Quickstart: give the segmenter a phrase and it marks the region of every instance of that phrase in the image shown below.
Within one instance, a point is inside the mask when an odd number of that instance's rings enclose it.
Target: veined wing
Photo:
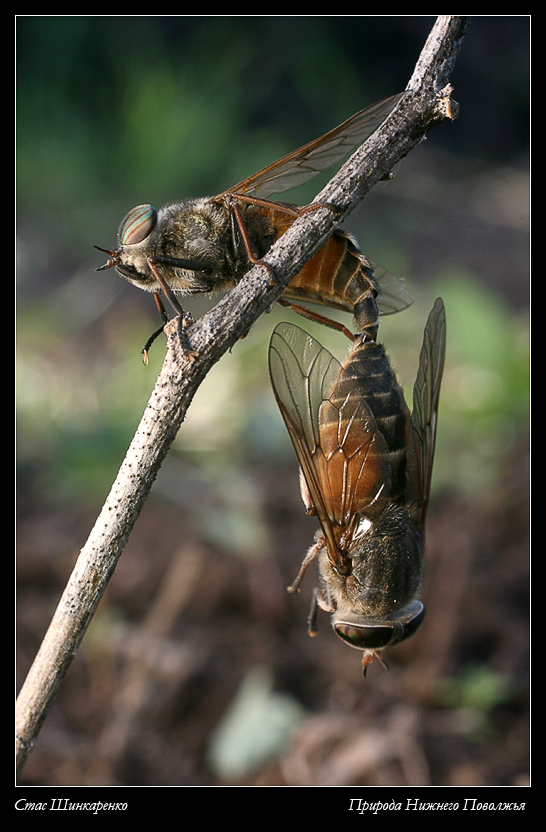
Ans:
[[[342,159],[371,136],[394,108],[405,93],[401,93],[379,102],[359,112],[323,136],[296,150],[239,183],[213,199],[218,202],[228,194],[247,194],[265,199],[273,194],[279,194],[303,184]]]
[[[375,500],[388,476],[386,457],[386,445],[373,416],[357,385],[352,385],[340,398],[337,394],[344,371],[338,361],[314,339],[297,326],[284,323],[277,326],[271,338],[269,354],[270,375],[275,396],[295,448],[308,489],[331,552],[338,551],[337,536],[347,528],[357,513]]]
[[[411,418],[411,428],[408,449],[408,471],[412,488],[420,507],[420,519],[424,523],[429,500],[436,435],[438,407],[441,383],[445,360],[446,338],[446,320],[443,299],[437,298],[426,323],[417,376],[413,393],[413,410]]]
[[[382,266],[370,260],[379,289],[379,293],[376,301],[379,309],[382,315],[388,315],[397,313],[409,307],[414,302],[406,286],[404,281],[388,271]]]

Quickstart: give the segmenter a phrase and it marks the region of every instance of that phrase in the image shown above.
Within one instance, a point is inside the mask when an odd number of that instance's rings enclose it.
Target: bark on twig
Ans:
[[[167,326],[168,348],[164,364],[142,419],[110,493],[76,564],[33,665],[22,688],[17,701],[17,756],[19,768],[23,766],[109,581],[162,463],[176,435],[197,389],[213,365],[243,336],[262,313],[269,309],[292,278],[327,239],[335,224],[331,211],[321,208],[299,218],[270,250],[265,258],[272,268],[275,276],[263,267],[253,267],[244,279],[207,314],[187,330],[188,339],[197,356],[193,360],[182,352],[174,323]],[[339,209],[338,222],[348,214],[378,181],[387,177],[396,164],[418,144],[432,126],[447,117],[455,117],[455,103],[450,100],[449,76],[468,24],[468,17],[440,16],[436,21],[407,87],[407,93],[381,128],[353,155],[316,198],[316,202],[333,204]]]

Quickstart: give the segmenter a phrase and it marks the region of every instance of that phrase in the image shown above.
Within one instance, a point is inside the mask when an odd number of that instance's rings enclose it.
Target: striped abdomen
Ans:
[[[371,264],[360,251],[353,237],[341,229],[336,229],[321,248],[291,281],[281,296],[288,300],[312,302],[353,313],[360,331],[372,340],[376,339],[380,312],[376,300],[379,290]],[[297,215],[295,210],[290,216],[274,209],[268,212],[269,221],[278,239],[294,221]],[[400,306],[401,310],[407,303]]]
[[[336,230],[314,256],[292,280],[282,296],[288,299],[308,301],[353,313],[360,331],[373,340],[376,338],[380,313],[376,301],[378,290],[371,265],[358,249],[350,235],[341,230]]]
[[[403,393],[382,345],[372,341],[361,341],[350,353],[328,398],[328,406],[321,408],[321,446],[337,444],[348,458],[360,454],[360,471],[358,485],[350,484],[346,487],[356,492],[356,498],[353,510],[362,511],[365,501],[381,493],[382,484],[390,482],[390,501],[403,504],[406,485],[406,453],[410,416]],[[373,426],[370,413],[376,421],[377,429]],[[356,476],[357,468],[355,464],[352,476]]]

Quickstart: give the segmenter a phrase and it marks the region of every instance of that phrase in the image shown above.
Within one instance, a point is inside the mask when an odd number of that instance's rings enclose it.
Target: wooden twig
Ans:
[[[79,556],[51,623],[17,700],[17,757],[19,770],[24,764],[120,557],[161,465],[171,446],[196,391],[212,366],[245,334],[260,315],[271,307],[291,279],[323,244],[337,223],[349,213],[377,182],[387,177],[396,164],[418,144],[432,126],[447,117],[454,118],[456,105],[450,99],[449,76],[468,24],[467,17],[439,16],[436,21],[407,87],[407,93],[380,129],[353,155],[316,198],[315,202],[335,205],[339,212],[334,220],[332,212],[325,208],[306,213],[295,222],[269,251],[265,258],[271,269],[257,266],[207,314],[185,330],[193,355],[181,350],[175,321],[167,325],[168,347],[163,367],[141,421],[109,495],[89,537]]]

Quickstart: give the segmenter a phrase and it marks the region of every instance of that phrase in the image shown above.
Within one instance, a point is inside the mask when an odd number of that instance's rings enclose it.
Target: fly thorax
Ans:
[[[229,224],[226,212],[223,207],[210,202],[207,198],[168,205],[159,212],[157,255],[174,260],[187,261],[192,267],[172,265],[172,272],[178,280],[177,290],[182,291],[202,290],[201,283],[204,274],[209,275],[214,282],[224,283],[227,262],[226,239],[229,234]]]
[[[421,590],[424,559],[424,542],[420,533],[413,527],[409,513],[405,508],[390,504],[363,534],[354,533],[347,555],[352,567],[346,582],[347,597],[355,609],[360,609],[364,614],[385,615],[395,609],[399,609],[414,600]]]

